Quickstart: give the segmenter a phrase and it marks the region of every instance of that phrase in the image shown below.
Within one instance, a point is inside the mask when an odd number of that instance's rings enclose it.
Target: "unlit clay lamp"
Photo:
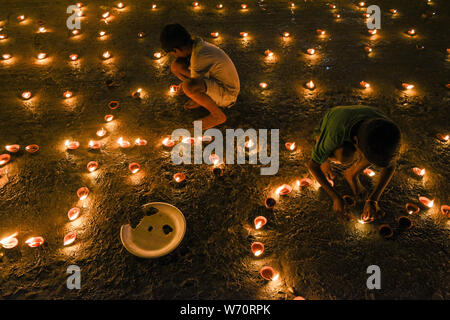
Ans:
[[[355,199],[351,196],[349,195],[345,195],[342,197],[345,202],[345,204],[349,207],[353,207],[356,203]]]
[[[276,204],[276,200],[274,198],[270,197],[266,198],[264,203],[266,208],[270,209],[274,208]]]
[[[397,220],[399,228],[403,230],[407,230],[413,227],[413,223],[412,222],[409,218],[410,217],[404,216],[400,216]]]
[[[392,238],[392,237],[394,233],[392,228],[387,224],[382,224],[384,225],[380,225],[378,229],[379,230],[379,234],[386,239]]]
[[[109,108],[113,110],[118,108],[119,106],[119,102],[117,101],[110,101],[108,105]]]

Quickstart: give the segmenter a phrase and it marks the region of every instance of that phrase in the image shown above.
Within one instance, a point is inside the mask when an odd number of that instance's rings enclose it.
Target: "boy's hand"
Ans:
[[[366,222],[372,222],[376,219],[378,218],[382,218],[384,215],[384,213],[378,204],[378,202],[376,201],[371,200],[367,200],[364,207],[363,212],[360,219]]]
[[[331,169],[331,167],[329,162],[328,160],[323,163],[322,163],[320,167],[325,176],[328,180],[333,180],[335,177]]]

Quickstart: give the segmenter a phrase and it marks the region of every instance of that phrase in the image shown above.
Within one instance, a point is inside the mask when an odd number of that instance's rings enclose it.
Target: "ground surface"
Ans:
[[[330,9],[325,1],[295,1],[297,5],[292,11],[285,0],[248,1],[249,10],[241,11],[239,1],[224,1],[225,9],[218,11],[213,0],[202,0],[196,10],[189,1],[157,1],[158,9],[151,11],[151,1],[130,1],[122,11],[112,8],[112,1],[87,1],[80,36],[71,38],[65,25],[67,1],[4,0],[0,7],[0,22],[8,33],[8,40],[0,40],[0,52],[14,55],[10,61],[0,61],[0,145],[18,143],[23,147],[4,168],[0,192],[0,238],[18,231],[19,247],[0,252],[0,297],[7,299],[293,299],[289,286],[296,294],[311,299],[450,299],[448,264],[448,222],[438,209],[449,202],[449,145],[436,140],[436,132],[449,132],[448,95],[448,2],[440,0],[427,5],[425,0],[382,1],[382,29],[373,38],[368,35],[361,10],[352,1],[335,1],[339,11]],[[331,209],[331,201],[319,188],[296,189],[278,202],[274,211],[265,210],[263,200],[280,185],[308,175],[306,166],[312,147],[312,129],[331,106],[361,104],[378,107],[398,123],[405,135],[400,166],[380,203],[389,215],[382,221],[396,227],[396,218],[405,214],[404,204],[417,201],[418,194],[435,199],[436,206],[411,218],[416,226],[408,232],[396,233],[393,240],[382,240],[377,231],[378,224],[365,225],[339,219]],[[161,139],[177,128],[192,128],[191,122],[206,114],[202,110],[186,111],[181,107],[185,100],[168,95],[168,87],[177,81],[170,73],[168,57],[155,61],[152,53],[159,51],[158,36],[163,25],[176,20],[195,34],[222,47],[236,63],[242,85],[238,103],[227,112],[228,122],[219,128],[280,128],[280,172],[275,176],[261,176],[257,165],[228,165],[222,178],[214,178],[208,165],[173,166],[168,150],[161,147]],[[169,255],[155,260],[136,259],[123,248],[119,236],[120,226],[138,216],[139,206],[151,201],[165,201],[179,207],[187,221],[187,232],[181,245]],[[366,268],[375,263],[382,270],[382,289],[374,292],[366,289]],[[73,263],[82,269],[82,290],[66,289],[66,268]],[[137,136],[147,139],[150,144],[123,152],[114,142],[121,136],[134,140]],[[102,126],[108,130],[101,152],[88,151],[87,143]],[[262,265],[270,265],[280,272],[281,280],[269,284],[257,274]],[[263,241],[267,249],[261,258],[254,258],[249,248],[253,240]],[[43,236],[47,242],[39,248],[30,248],[23,243],[29,236]],[[70,223],[66,211],[76,205],[84,205],[81,217]],[[63,248],[62,239],[70,230],[79,232],[75,245]],[[265,215],[269,222],[261,231],[255,231],[251,223],[257,215]],[[76,190],[85,185],[92,191],[84,204],[77,201]],[[64,150],[65,139],[80,140],[81,148],[70,153]],[[344,194],[350,192],[337,166],[336,187]],[[188,176],[185,185],[175,185],[171,176],[180,170]],[[416,179],[410,169],[418,165],[428,171],[423,179]],[[89,175],[85,165],[93,159],[101,163],[98,171]],[[127,167],[130,162],[141,163],[141,172],[132,177]],[[33,142],[40,146],[40,151],[32,156],[22,149]],[[134,100],[130,94],[141,86],[146,93],[142,100]],[[286,141],[296,141],[299,148],[291,153],[283,148]],[[266,48],[275,52],[277,58],[270,63],[263,58]],[[45,22],[49,32],[36,34],[39,19]],[[112,111],[106,106],[110,100],[120,100],[120,108]],[[99,17],[108,10],[113,16],[107,26]],[[19,98],[22,91],[31,91],[34,97],[26,102]],[[309,92],[302,85],[312,79],[318,88]],[[363,90],[358,86],[361,79],[370,82],[373,89]],[[36,62],[36,54],[43,51],[50,56],[43,62]],[[407,92],[401,90],[401,82],[413,83],[415,88]],[[117,119],[106,125],[102,117],[111,112]],[[419,32],[413,39],[404,33],[412,26]],[[80,62],[68,62],[70,53],[80,54]],[[106,62],[100,57],[108,49],[114,57]],[[61,99],[67,89],[75,94],[70,100]],[[318,50],[313,58],[304,53],[309,47]],[[109,89],[104,83],[112,78],[118,86]],[[375,178],[363,177],[363,183],[369,188]],[[102,40],[95,36],[100,29],[109,34]],[[325,29],[328,35],[319,38],[314,30]],[[239,37],[240,31],[250,32],[247,41]],[[28,18],[19,24],[15,18],[22,13]],[[287,41],[280,36],[286,30],[293,36]],[[260,81],[270,84],[266,91],[259,88]],[[375,50],[369,55],[363,50],[367,44]],[[396,16],[389,13],[390,7],[400,10]],[[221,33],[218,39],[210,38],[213,31]],[[136,36],[141,30],[147,34],[142,40]],[[343,18],[332,17],[338,11]]]

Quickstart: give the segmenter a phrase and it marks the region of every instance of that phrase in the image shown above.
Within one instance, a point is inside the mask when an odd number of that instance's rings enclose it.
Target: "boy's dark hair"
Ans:
[[[397,125],[386,119],[379,118],[377,119],[371,119],[363,122],[360,127],[357,134],[358,140],[358,146],[361,150],[368,161],[380,167],[387,167],[398,155],[400,147],[401,133]]]
[[[161,46],[164,51],[168,53],[169,52],[174,51],[175,48],[182,49],[180,48],[185,47],[191,45],[193,41],[191,36],[185,28],[181,24],[175,23],[177,24],[170,24],[165,26],[161,32],[160,37]]]

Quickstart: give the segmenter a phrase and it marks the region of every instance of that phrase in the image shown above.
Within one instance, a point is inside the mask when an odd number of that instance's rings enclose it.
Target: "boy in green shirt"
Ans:
[[[360,196],[365,193],[358,176],[361,172],[372,164],[381,167],[380,178],[375,188],[366,201],[362,216],[363,221],[372,221],[379,215],[383,214],[378,204],[381,195],[390,181],[394,173],[400,146],[401,134],[399,128],[381,112],[374,108],[360,105],[353,106],[341,106],[332,108],[324,117],[315,131],[316,141],[309,164],[309,169],[311,173],[333,200],[333,209],[338,212],[343,213],[344,209],[344,200],[331,185],[328,180],[334,178],[329,162],[348,164],[357,161],[344,172],[344,177],[349,184],[355,196]]]

